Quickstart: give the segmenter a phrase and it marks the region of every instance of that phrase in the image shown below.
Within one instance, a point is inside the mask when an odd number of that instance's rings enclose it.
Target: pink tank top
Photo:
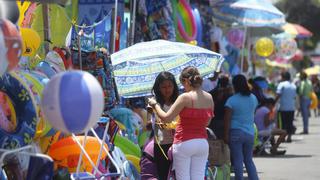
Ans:
[[[203,109],[193,108],[193,100],[192,103],[192,108],[185,108],[179,113],[180,119],[180,120],[177,125],[173,143],[175,144],[183,142],[191,139],[202,138],[207,138],[207,135],[206,128],[209,118],[213,117],[213,110],[209,108],[210,109]]]

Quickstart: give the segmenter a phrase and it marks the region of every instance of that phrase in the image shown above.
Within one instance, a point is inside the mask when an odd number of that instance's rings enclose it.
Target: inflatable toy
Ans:
[[[89,73],[82,71],[69,71],[67,72],[59,73],[52,78],[46,86],[43,92],[43,97],[41,101],[41,107],[46,118],[55,129],[67,133],[82,133],[93,127],[99,119],[103,111],[104,102],[103,91],[98,81]]]
[[[202,37],[203,36],[202,31],[203,30],[202,27],[201,17],[199,11],[196,7],[192,7],[192,12],[196,22],[196,26],[197,32],[196,41],[198,43],[194,45],[197,45],[202,46],[203,42]]]
[[[4,93],[0,91],[0,128],[10,133],[14,132],[15,129],[17,125],[17,120],[15,111],[13,103],[7,94]]]
[[[137,156],[129,155],[130,154],[126,155],[125,156],[127,160],[132,162],[132,163],[139,173],[141,172],[140,163],[139,165],[140,161],[140,158],[136,157]]]
[[[269,38],[264,37],[262,38],[261,38],[256,41],[255,48],[257,55],[264,57],[268,57],[269,56],[273,53],[274,49],[274,45],[273,41]]]
[[[241,48],[243,46],[244,38],[244,32],[242,30],[238,29],[232,29],[228,31],[226,37],[227,35],[227,39],[230,43],[231,44],[238,48]]]
[[[40,45],[41,40],[39,34],[35,31],[33,29],[27,28],[22,28],[20,29],[23,43],[22,44],[22,56],[27,56],[29,57],[34,56]]]
[[[143,147],[146,142],[150,136],[151,131],[150,133],[150,131],[145,131],[141,133],[138,135],[138,143],[140,147]]]
[[[318,99],[316,94],[314,93],[316,92],[312,92],[310,96],[311,98],[311,102],[310,109],[317,109],[318,105]]]
[[[274,39],[275,41],[276,56],[284,59],[288,59],[292,58],[296,54],[297,48],[297,44],[295,40],[289,37],[278,37]]]
[[[53,50],[59,54],[63,61],[64,65],[65,68],[68,69],[72,68],[73,65],[72,64],[71,53],[65,48],[54,47]]]
[[[68,137],[59,140],[51,145],[49,149],[48,154],[51,158],[52,157],[56,164],[64,167],[68,167],[70,172],[74,172],[76,169],[78,163],[81,150],[76,141],[73,137]],[[96,163],[101,145],[98,139],[94,137],[88,136],[87,135],[84,148],[87,153],[92,161]],[[93,168],[91,164],[86,156],[82,156],[82,162],[81,171],[83,171],[92,172]],[[85,136],[77,136],[78,141],[79,141],[82,145],[84,140]],[[102,151],[101,158],[99,159],[105,159],[107,155],[105,151]],[[104,143],[103,145],[105,146],[108,151],[108,146]]]
[[[39,118],[40,118],[38,123],[37,124],[36,134],[34,138],[36,139],[45,135],[51,130],[51,126],[48,121],[44,119],[44,116],[41,111],[40,104],[41,99],[43,90],[45,84],[36,78],[31,74],[25,71],[18,71],[14,72],[16,73],[28,84],[30,89],[33,94],[33,98],[34,97],[36,101],[36,105]],[[38,78],[40,78],[39,75]],[[45,78],[47,77],[42,77]]]
[[[114,144],[121,149],[123,153],[127,155],[127,154],[139,157],[141,156],[141,151],[138,145],[135,144],[128,139],[129,138],[123,137],[117,134],[115,137]]]
[[[61,72],[66,71],[66,69],[63,61],[61,57],[58,53],[54,51],[50,51],[46,56],[45,61],[48,62],[57,73]]]
[[[41,137],[38,142],[40,148],[42,153],[47,154],[52,144],[65,137],[63,136],[62,136],[61,132],[57,131],[59,132],[55,132],[52,136],[49,136]]]
[[[20,14],[19,11],[19,9],[15,1],[0,1],[0,9],[1,15],[0,13],[0,18],[4,18],[9,20],[14,24],[16,24],[18,22]]]
[[[42,61],[37,64],[39,65],[36,65],[35,70],[40,72],[44,74],[49,78],[53,77],[53,76],[58,73],[56,72],[51,64],[45,61]]]
[[[38,117],[36,109],[36,104],[31,92],[28,86],[19,76],[14,73],[5,73],[0,79],[0,88],[3,93],[6,93],[13,103],[15,112],[17,119],[16,118],[17,125],[15,130],[11,133],[7,132],[0,128],[0,148],[7,149],[13,149],[24,146],[32,142],[32,140],[35,134]]]
[[[19,32],[15,25],[13,24],[8,20],[4,19],[0,19],[0,25],[1,29],[0,36],[0,43],[1,47],[6,47],[8,51],[3,51],[6,49],[2,48],[1,49],[0,54],[2,58],[1,57],[0,64],[0,77],[6,70],[11,70],[16,67],[19,61],[19,59],[21,55],[21,37]]]
[[[175,16],[176,25],[178,30],[178,34],[183,41],[188,42],[189,42],[196,39],[197,33],[197,29],[195,17],[193,15],[192,10],[188,3],[184,0],[180,0],[178,4],[176,1],[173,1],[173,6],[176,12],[175,14],[176,18]]]

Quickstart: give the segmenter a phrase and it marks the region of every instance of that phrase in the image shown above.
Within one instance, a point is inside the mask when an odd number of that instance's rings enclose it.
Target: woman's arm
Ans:
[[[207,125],[208,126],[209,126],[213,117],[215,116],[214,111],[214,102],[212,97],[210,94],[209,98],[211,99],[210,103],[211,101],[211,107],[213,114],[213,116],[209,118]]]
[[[185,94],[183,94],[179,96],[174,103],[167,112],[164,112],[161,108],[159,104],[157,103],[151,102],[155,100],[149,100],[149,103],[153,108],[156,112],[158,116],[161,120],[165,122],[169,122],[177,116],[185,106],[186,98],[187,98]]]
[[[232,109],[228,107],[225,107],[224,120],[224,141],[227,145],[229,142],[229,133],[230,125],[231,121]]]

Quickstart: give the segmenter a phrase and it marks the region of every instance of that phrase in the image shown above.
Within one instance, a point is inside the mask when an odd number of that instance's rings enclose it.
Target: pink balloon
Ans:
[[[238,29],[232,29],[227,32],[227,40],[233,45],[239,48],[242,47],[244,40],[244,32],[242,30]]]

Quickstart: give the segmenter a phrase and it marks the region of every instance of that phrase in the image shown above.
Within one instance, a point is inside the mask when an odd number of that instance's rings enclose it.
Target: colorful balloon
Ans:
[[[273,53],[274,49],[274,45],[273,41],[270,38],[264,37],[262,38],[261,38],[256,41],[255,48],[257,55],[264,57],[268,57],[269,56]]]
[[[31,57],[29,56],[34,56],[36,52],[40,46],[41,39],[38,33],[32,29],[28,28],[22,28],[20,29],[23,42],[22,46],[23,52],[22,51],[22,56],[26,56]]]
[[[81,150],[76,141],[73,137],[68,137],[63,139],[59,140],[51,145],[48,152],[48,155],[52,157],[58,165],[69,168],[69,171],[74,172],[76,169],[78,163]],[[87,136],[85,142],[86,144],[84,148],[93,162],[96,163],[101,145],[98,139],[94,137]],[[93,168],[86,156],[83,156],[83,160],[81,170],[82,171],[92,172]],[[85,136],[77,136],[78,141],[82,144],[84,140]],[[107,155],[105,151],[102,151],[102,153],[100,159],[104,159]],[[106,143],[102,143],[106,148],[108,151],[108,147]]]
[[[98,81],[89,73],[82,71],[69,71],[54,75],[43,91],[43,97],[41,101],[41,106],[46,118],[56,130],[66,133],[82,133],[93,127],[99,119],[103,111],[104,102],[103,91]]]
[[[178,3],[174,1],[173,0],[174,5],[173,3],[176,13],[176,19],[177,33],[178,37],[182,38],[183,41],[188,42],[189,42],[196,39],[197,35],[197,26],[195,17],[192,12],[192,9],[188,3],[184,0],[180,0]]]
[[[242,30],[238,29],[232,29],[228,31],[226,37],[227,35],[227,39],[233,46],[234,44],[234,46],[239,48],[243,46],[244,38],[244,32]]]
[[[278,37],[274,39],[275,41],[276,56],[286,59],[290,59],[290,58],[294,57],[295,54],[297,50],[297,44],[295,40],[293,38],[289,37]]]
[[[60,55],[55,51],[50,51],[46,56],[45,61],[49,63],[57,73],[61,72],[66,71],[66,69],[63,61]]]

